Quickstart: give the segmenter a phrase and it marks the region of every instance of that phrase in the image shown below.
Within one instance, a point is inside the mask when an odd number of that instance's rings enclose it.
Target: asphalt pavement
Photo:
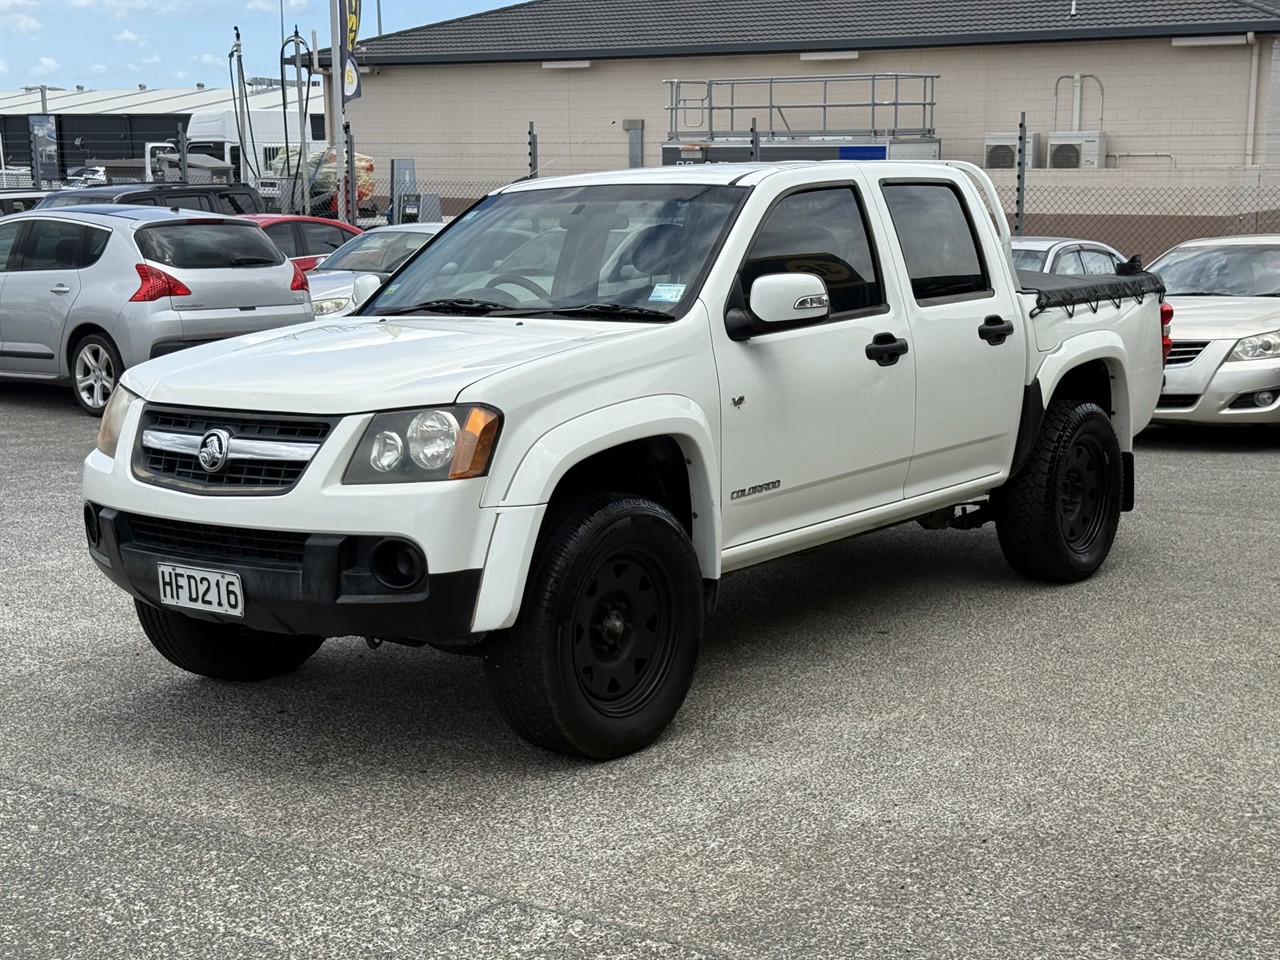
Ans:
[[[81,524],[78,468],[98,429],[62,388],[0,384],[0,957],[36,960],[466,958],[789,960],[793,958],[1275,958],[1280,950],[1280,431],[1149,430],[1137,442],[1138,499],[1102,572],[1081,585],[1047,586],[1019,579],[1004,564],[993,530],[930,532],[909,524],[745,571],[726,579],[690,695],[670,730],[647,751],[607,764],[576,762],[537,750],[510,734],[489,701],[478,660],[336,638],[292,676],[252,686],[205,681],[176,670],[147,644],[129,600],[88,559]]]

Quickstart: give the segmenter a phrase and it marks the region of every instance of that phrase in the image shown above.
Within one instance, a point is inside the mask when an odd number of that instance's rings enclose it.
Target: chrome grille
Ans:
[[[1172,344],[1172,349],[1165,366],[1177,366],[1191,364],[1208,345],[1210,341],[1181,341],[1175,340]]]
[[[297,481],[339,418],[317,417],[283,417],[235,412],[203,411],[149,406],[143,413],[133,458],[134,473],[142,482],[209,495],[281,494],[287,492]],[[199,458],[202,439],[211,431],[220,431],[227,439],[224,464],[216,469],[205,469]]]
[[[277,564],[301,568],[307,533],[227,527],[128,514],[120,514],[127,526],[129,541],[136,546],[157,551],[176,558],[184,559]]]

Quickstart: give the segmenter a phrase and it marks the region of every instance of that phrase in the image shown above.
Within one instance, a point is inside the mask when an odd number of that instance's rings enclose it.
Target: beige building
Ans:
[[[753,116],[767,143],[795,130],[927,127],[938,156],[981,164],[1009,162],[1008,137],[1024,113],[1033,151],[1026,208],[1046,228],[1088,225],[1097,237],[1116,216],[1182,218],[1189,233],[1258,232],[1280,208],[1280,0],[1129,0],[1122,4],[1085,0],[1001,0],[923,5],[896,0],[536,0],[518,6],[360,41],[363,95],[345,111],[360,151],[374,156],[379,175],[386,175],[391,157],[414,159],[418,178],[447,197],[475,197],[487,187],[530,174],[529,129],[533,125],[540,176],[664,162],[663,146],[677,129],[685,142],[722,142],[705,128],[724,129],[729,96],[750,108],[734,112],[731,125],[744,134]],[[805,111],[797,104],[823,100],[824,84],[715,86],[712,111],[700,109],[701,81],[750,78],[859,77],[893,74],[933,77],[924,95],[905,81],[898,117],[879,108],[873,124],[863,114]],[[828,101],[886,104],[895,99],[893,84],[881,79],[870,98],[864,81],[825,84]],[[1015,175],[1007,169],[993,172],[1011,198]],[[679,109],[673,109],[673,79],[681,79]],[[826,143],[875,141],[873,136]],[[929,101],[922,125],[919,101]],[[1165,209],[1153,209],[1154,189]]]

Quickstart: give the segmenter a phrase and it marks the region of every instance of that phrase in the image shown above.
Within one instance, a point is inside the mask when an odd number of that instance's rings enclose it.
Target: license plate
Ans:
[[[168,605],[216,612],[239,617],[244,616],[244,602],[240,578],[237,574],[163,563],[158,563],[158,572],[161,601]]]

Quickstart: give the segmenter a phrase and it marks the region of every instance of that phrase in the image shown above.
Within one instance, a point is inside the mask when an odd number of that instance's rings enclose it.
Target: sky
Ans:
[[[244,75],[278,78],[283,18],[285,35],[292,35],[295,25],[309,45],[312,29],[316,32],[318,49],[330,46],[329,0],[0,0],[0,90],[9,91],[40,84],[72,90],[79,84],[92,89],[123,89],[145,83],[149,88],[192,87],[199,81],[210,87],[229,87],[228,56],[234,44],[234,27],[240,27]],[[515,0],[362,0],[360,40],[377,36],[379,8],[384,34],[511,5]]]

